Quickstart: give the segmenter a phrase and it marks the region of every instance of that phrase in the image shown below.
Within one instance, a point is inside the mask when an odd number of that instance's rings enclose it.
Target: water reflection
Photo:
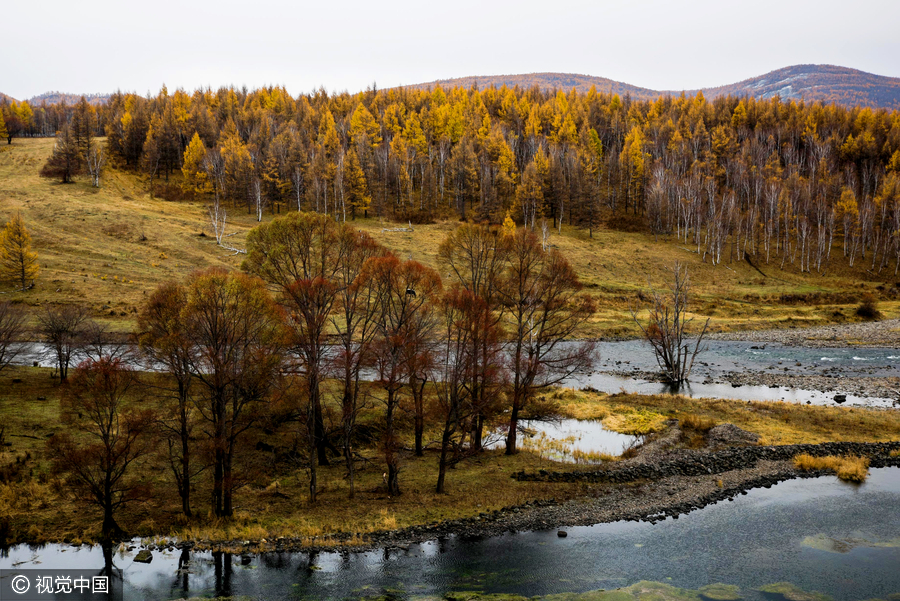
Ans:
[[[248,558],[221,553],[155,552],[151,565],[133,563],[133,551],[113,555],[112,550],[51,545],[32,551],[28,546],[13,547],[0,561],[2,569],[22,562],[22,567],[123,568],[126,599],[169,599],[210,596],[248,596],[267,599],[327,598],[433,595],[466,590],[531,596],[632,586],[635,582],[651,580],[694,591],[717,581],[739,587],[744,599],[777,599],[758,589],[782,581],[806,591],[820,590],[836,599],[884,598],[900,591],[900,511],[900,468],[872,469],[870,479],[861,486],[848,486],[831,477],[786,482],[654,525],[630,522],[567,528],[568,538],[557,538],[555,529],[479,539],[453,537],[409,547],[358,553],[269,553]]]
[[[599,463],[602,459],[601,455],[617,456],[641,442],[641,437],[622,434],[605,428],[600,420],[563,419],[556,421],[537,421],[525,420],[520,424],[523,435],[521,439],[521,446],[542,457],[558,461],[573,463]],[[500,448],[506,443],[504,439],[489,443],[486,448]]]

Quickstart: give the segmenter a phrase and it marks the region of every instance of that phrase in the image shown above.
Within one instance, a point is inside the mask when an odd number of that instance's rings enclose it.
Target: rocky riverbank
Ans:
[[[725,340],[767,343],[772,342],[795,346],[830,348],[841,348],[862,346],[875,347],[900,347],[900,319],[845,324],[818,326],[800,329],[783,329],[752,331],[740,331],[710,334],[707,338],[711,340]]]
[[[680,433],[675,428],[636,458],[602,468],[572,472],[541,471],[512,474],[515,479],[555,482],[562,486],[580,486],[583,494],[574,500],[558,503],[555,499],[535,500],[519,506],[509,507],[468,518],[364,535],[362,544],[350,546],[342,543],[356,537],[351,533],[331,537],[320,545],[286,537],[271,541],[197,541],[182,544],[197,549],[223,549],[236,553],[315,551],[343,553],[376,549],[403,550],[410,545],[449,536],[474,537],[496,536],[508,532],[554,529],[626,520],[655,522],[684,514],[717,502],[731,500],[753,488],[769,487],[781,481],[799,477],[814,477],[827,474],[820,471],[801,472],[794,467],[791,458],[798,454],[827,455],[855,454],[869,457],[872,467],[900,466],[900,457],[890,456],[900,448],[900,443],[826,443],[818,445],[755,446],[697,450],[669,449]]]
[[[833,368],[826,373],[810,374],[801,374],[791,373],[787,374],[756,370],[733,371],[720,376],[703,379],[703,384],[729,384],[733,387],[746,386],[765,386],[775,388],[786,388],[882,399],[894,399],[896,404],[900,404],[900,377],[886,377],[866,376],[850,377],[842,374],[839,369]],[[643,380],[650,382],[664,383],[663,373],[635,369],[631,371],[618,371],[607,372],[619,377]]]
[[[814,390],[824,392],[865,397],[895,399],[895,404],[900,403],[900,378],[892,377],[844,377],[837,374],[813,375],[792,375],[777,374],[755,371],[746,372],[731,372],[725,376],[724,380],[734,386],[755,386],[782,387],[806,390]]]

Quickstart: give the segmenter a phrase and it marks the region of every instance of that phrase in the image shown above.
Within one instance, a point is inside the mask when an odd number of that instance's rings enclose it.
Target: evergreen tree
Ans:
[[[69,183],[75,175],[83,174],[84,158],[80,151],[79,145],[68,122],[63,122],[60,130],[57,134],[56,144],[51,155],[41,170],[40,175],[49,178],[61,178],[62,183]]]

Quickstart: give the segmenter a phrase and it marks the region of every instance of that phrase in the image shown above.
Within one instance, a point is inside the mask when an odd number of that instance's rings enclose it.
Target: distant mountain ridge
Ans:
[[[51,91],[31,98],[27,101],[33,106],[38,106],[43,102],[50,104],[57,104],[63,100],[68,105],[73,105],[79,102],[83,95],[89,104],[97,106],[106,103],[111,95],[99,93],[89,94],[72,94],[55,91]]]
[[[28,103],[33,106],[40,106],[44,101],[48,104],[57,104],[63,100],[69,105],[73,105],[80,101],[80,97],[84,96],[90,104],[98,106],[106,103],[111,95],[102,93],[86,94],[73,94],[54,91],[50,91],[27,99]],[[18,102],[18,100],[6,94],[0,92],[0,101],[6,100],[10,102]]]
[[[735,83],[716,87],[683,90],[686,95],[694,95],[700,91],[709,99],[727,95],[752,97],[762,99],[778,96],[785,100],[801,100],[808,102],[836,103],[848,106],[867,106],[900,110],[900,78],[882,76],[844,67],[829,65],[794,65]],[[661,96],[682,94],[682,90],[654,90],[604,78],[578,74],[556,73],[533,73],[512,75],[476,76],[437,80],[403,87],[425,90],[438,84],[444,87],[476,85],[480,88],[492,86],[519,86],[525,88],[536,86],[543,89],[558,89],[567,91],[573,88],[585,93],[594,85],[598,92],[612,93],[640,100],[653,100]]]
[[[808,102],[834,103],[849,106],[865,106],[900,110],[900,78],[877,75],[850,68],[831,65],[794,65],[735,83],[714,87],[683,90],[685,94],[694,95],[701,90],[708,99],[729,95],[766,99],[778,96],[784,100],[801,100]],[[566,73],[532,73],[522,74],[460,77],[404,86],[411,89],[427,89],[439,84],[443,87],[500,86],[529,88],[535,86],[544,89],[577,90],[585,93],[594,85],[598,92],[613,93],[639,100],[654,100],[661,96],[682,94],[681,90],[655,90],[596,76]],[[53,104],[63,100],[70,105],[77,103],[81,95],[53,91],[29,99],[30,104],[37,107],[43,102]],[[90,104],[99,105],[107,102],[112,94],[85,94]],[[0,92],[0,100],[13,98]]]

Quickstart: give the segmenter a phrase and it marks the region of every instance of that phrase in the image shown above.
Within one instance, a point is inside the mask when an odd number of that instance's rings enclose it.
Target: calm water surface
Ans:
[[[847,485],[832,477],[784,482],[769,489],[756,489],[745,495],[657,524],[626,522],[569,528],[567,538],[557,538],[556,530],[513,534],[476,540],[455,538],[412,546],[408,550],[339,554],[274,553],[247,558],[245,566],[239,556],[205,553],[155,552],[151,565],[134,563],[132,553],[116,553],[113,563],[125,571],[125,599],[173,599],[190,596],[243,595],[265,599],[341,599],[390,595],[401,598],[465,591],[535,595],[625,587],[646,579],[692,590],[716,582],[738,586],[744,599],[785,599],[757,589],[783,581],[808,592],[818,591],[840,600],[883,598],[900,590],[900,468],[872,469],[870,479],[861,486]],[[0,560],[0,568],[59,567],[99,569],[104,564],[100,549],[51,545],[42,548],[14,547]]]

